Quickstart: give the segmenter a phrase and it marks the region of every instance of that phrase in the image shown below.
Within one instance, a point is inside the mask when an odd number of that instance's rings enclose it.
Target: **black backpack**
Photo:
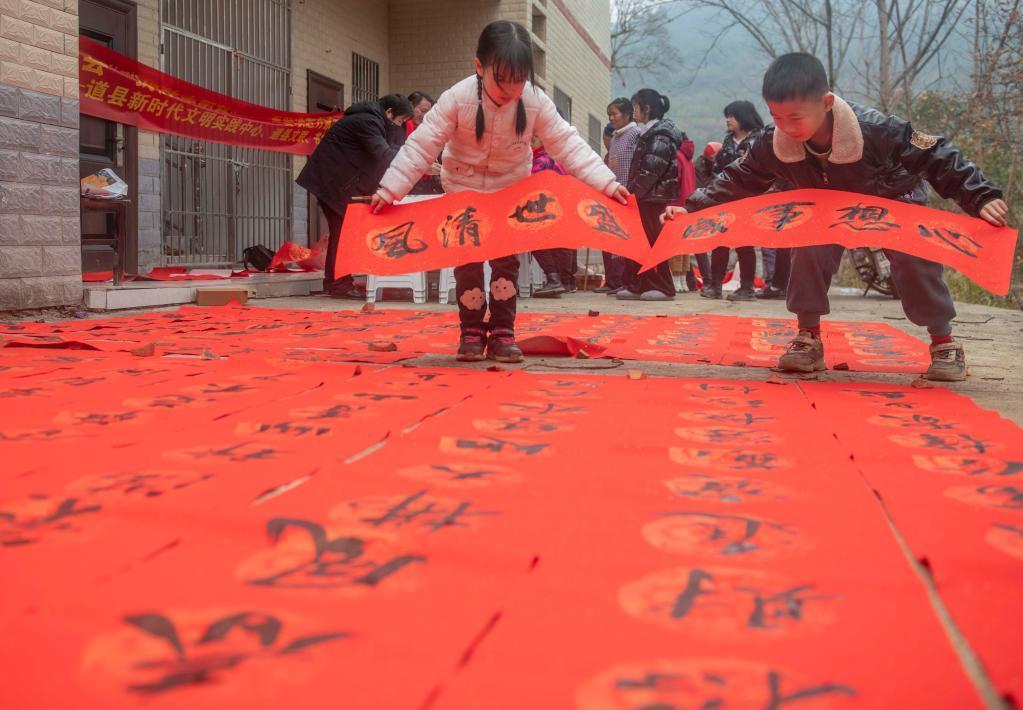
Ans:
[[[267,270],[276,254],[267,247],[263,245],[254,245],[243,250],[243,259],[247,270],[251,264],[252,270],[263,272]]]

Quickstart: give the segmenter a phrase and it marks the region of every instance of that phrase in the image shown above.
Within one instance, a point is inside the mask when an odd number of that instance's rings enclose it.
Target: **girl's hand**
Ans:
[[[618,185],[617,189],[611,194],[611,197],[619,202],[624,205],[628,205],[628,199],[630,195],[628,191],[624,186]]]
[[[376,192],[371,199],[370,206],[371,213],[379,213],[383,207],[388,205],[391,203],[380,192]]]
[[[1008,214],[1008,207],[1004,200],[1000,199],[995,199],[985,204],[980,211],[979,216],[991,224],[998,227],[1006,226],[1007,223],[1006,218]]]
[[[669,221],[673,220],[676,216],[689,213],[684,207],[669,205],[661,215],[660,217],[660,221],[662,225]]]

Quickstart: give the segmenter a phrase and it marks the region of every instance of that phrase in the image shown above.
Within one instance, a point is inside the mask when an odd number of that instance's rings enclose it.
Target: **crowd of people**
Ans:
[[[823,187],[922,203],[930,187],[968,212],[1001,227],[1008,212],[999,190],[946,139],[914,131],[907,121],[847,102],[831,92],[824,66],[811,54],[793,53],[776,58],[764,77],[763,96],[775,125],[766,126],[751,101],[734,101],[723,109],[726,133],[721,143],[709,143],[695,159],[695,145],[669,116],[669,98],[649,87],[608,104],[603,156],[592,149],[560,115],[548,95],[533,86],[533,50],[528,30],[514,22],[498,21],[483,29],[474,60],[476,72],[444,92],[436,102],[422,91],[355,105],[330,129],[297,180],[318,198],[331,228],[324,289],[339,297],[364,298],[349,275],[336,279],[332,271],[340,225],[348,204],[356,195],[371,195],[371,209],[378,211],[410,194],[501,190],[542,169],[568,174],[624,205],[635,199],[646,236],[652,246],[665,222],[680,214],[776,190]],[[735,249],[739,286],[727,296],[731,300],[784,299],[797,318],[798,333],[778,364],[784,370],[810,372],[825,367],[819,321],[829,310],[827,292],[844,250],[839,245],[760,250],[764,287],[756,291],[757,244]],[[523,358],[514,337],[519,259],[514,255],[492,260],[490,284],[484,284],[483,264],[465,264],[454,269],[461,330],[457,359],[517,362]],[[964,347],[951,336],[955,310],[940,264],[888,250],[892,274],[909,320],[928,329],[931,339],[930,379],[954,380],[966,378]],[[682,286],[707,298],[721,299],[732,258],[729,247],[691,258],[678,257],[641,273],[636,262],[611,254],[603,254],[605,282],[597,290],[624,301],[669,301]],[[546,278],[533,297],[557,298],[576,289],[577,253],[567,249],[549,249],[533,253]]]

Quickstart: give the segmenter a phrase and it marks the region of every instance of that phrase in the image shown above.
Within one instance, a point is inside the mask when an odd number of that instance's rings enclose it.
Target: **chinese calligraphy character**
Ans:
[[[767,224],[775,231],[783,231],[788,228],[800,224],[813,214],[808,210],[798,211],[798,207],[804,207],[815,206],[814,202],[790,202],[769,206],[756,211],[757,215],[763,214],[767,220]]]
[[[412,254],[421,253],[427,249],[427,244],[416,238],[412,244],[411,235],[414,222],[409,221],[383,231],[372,234],[370,240],[370,249],[375,252],[381,252],[388,258],[397,259]]]
[[[557,202],[556,198],[545,193],[541,193],[534,199],[528,199],[522,204],[516,206],[509,218],[521,224],[534,224],[556,220],[558,215],[552,210],[548,211],[548,207],[552,207]]]
[[[442,245],[445,249],[451,245],[452,237],[457,237],[458,246],[466,246],[467,238],[472,241],[472,246],[480,247],[480,222],[475,216],[478,210],[472,206],[467,206],[463,211],[447,216],[444,223],[441,227]]]
[[[884,232],[899,228],[899,224],[885,220],[890,210],[879,206],[858,204],[840,209],[841,215],[835,223],[830,225],[829,228],[843,226],[856,231],[871,231]]]
[[[701,216],[699,216],[694,223],[687,226],[682,235],[682,240],[707,238],[718,234],[723,234],[728,232],[728,226],[724,219]]]
[[[933,226],[929,228],[922,224],[917,226],[919,234],[926,239],[938,240],[939,245],[949,248],[972,258],[977,258],[977,251],[984,246],[965,233],[949,227],[941,227]]]
[[[629,240],[629,234],[619,223],[610,208],[600,203],[590,200],[583,200],[579,206],[579,212],[588,225],[597,231],[607,234],[622,240]]]

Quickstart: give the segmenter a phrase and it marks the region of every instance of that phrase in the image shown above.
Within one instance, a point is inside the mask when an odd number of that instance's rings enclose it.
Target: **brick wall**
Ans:
[[[157,133],[138,130],[138,228],[137,241],[139,273],[146,273],[161,263],[162,238],[161,233],[161,182],[160,137]],[[151,67],[160,68],[159,0],[137,0],[137,60]]]
[[[546,5],[547,23],[547,78],[549,87],[556,86],[573,98],[573,122],[584,140],[588,140],[588,117],[592,115],[600,121],[602,127],[607,122],[606,107],[610,100],[611,80],[610,70],[581,36],[569,20],[551,1]],[[563,0],[563,4],[577,21],[600,47],[606,57],[610,55],[610,5],[608,0]]]
[[[78,163],[78,13],[76,0],[0,0],[0,311],[79,303],[82,294],[80,241]]]

